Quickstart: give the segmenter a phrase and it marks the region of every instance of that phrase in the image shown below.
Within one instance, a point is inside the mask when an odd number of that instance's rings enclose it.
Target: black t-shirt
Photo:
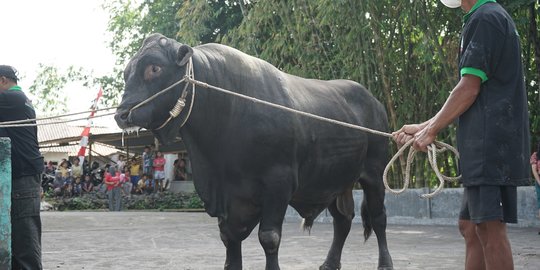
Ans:
[[[43,158],[39,150],[39,146],[37,136],[37,127],[34,126],[30,127],[18,127],[0,128],[0,137],[9,137],[11,140],[11,153],[12,175],[14,179],[24,176],[39,174],[43,172],[44,168]],[[37,118],[34,109],[31,103],[24,93],[20,89],[20,87],[16,86],[4,91],[0,91],[0,122],[19,120],[32,119]]]
[[[530,175],[529,160],[529,121],[519,38],[514,22],[506,11],[497,3],[490,2],[482,5],[467,18],[463,29],[459,65],[462,74],[472,74],[482,78],[481,90],[476,100],[470,108],[459,117],[458,138],[458,146],[460,153],[460,168],[465,186],[486,185],[524,185],[529,183]]]

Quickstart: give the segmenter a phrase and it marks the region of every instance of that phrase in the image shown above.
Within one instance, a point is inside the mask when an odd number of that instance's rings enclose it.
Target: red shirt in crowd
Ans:
[[[155,171],[164,171],[164,166],[166,161],[164,157],[156,157],[153,161],[154,172]]]
[[[115,187],[119,186],[120,184],[120,173],[118,172],[117,171],[115,176],[113,176],[107,172],[105,175],[105,184],[107,184],[107,190],[111,190]]]

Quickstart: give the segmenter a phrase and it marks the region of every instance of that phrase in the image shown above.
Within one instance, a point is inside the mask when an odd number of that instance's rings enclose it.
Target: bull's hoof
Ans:
[[[325,262],[324,264],[319,267],[319,270],[337,270],[341,269],[341,265],[339,262],[337,265],[333,265]]]
[[[393,270],[394,269],[393,266],[381,266],[383,267],[378,267],[378,270]]]

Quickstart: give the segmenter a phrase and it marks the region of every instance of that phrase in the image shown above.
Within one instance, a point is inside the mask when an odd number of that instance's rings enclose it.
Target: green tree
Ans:
[[[66,70],[59,70],[57,67],[49,65],[39,64],[38,74],[29,89],[29,91],[35,98],[33,101],[35,108],[40,115],[56,115],[64,113],[67,111],[67,96],[60,90],[63,89],[71,83],[76,83],[86,87],[93,86],[93,81],[90,72],[84,70],[84,69],[71,66]]]

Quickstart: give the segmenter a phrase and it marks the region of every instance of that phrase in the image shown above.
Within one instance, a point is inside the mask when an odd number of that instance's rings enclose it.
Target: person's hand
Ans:
[[[437,134],[431,131],[430,127],[426,127],[414,134],[414,141],[413,146],[416,150],[424,152],[427,152],[427,146],[431,144],[435,141],[436,137]]]
[[[392,133],[393,138],[395,142],[399,144],[397,145],[403,145],[412,139],[415,134],[422,129],[421,124],[411,124],[409,125],[405,125],[400,129]]]

